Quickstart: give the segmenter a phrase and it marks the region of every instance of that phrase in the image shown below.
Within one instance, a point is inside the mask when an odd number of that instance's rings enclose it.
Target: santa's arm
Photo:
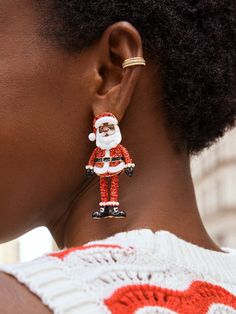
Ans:
[[[96,147],[93,151],[93,152],[90,157],[88,163],[85,168],[86,168],[86,172],[87,176],[89,176],[93,175],[94,171],[93,170],[95,162],[96,155],[97,151],[97,149]]]
[[[125,164],[126,164],[125,167],[125,171],[128,176],[132,176],[135,165],[133,162],[131,157],[128,151],[124,146],[120,145],[120,148],[122,152],[123,158],[124,156]]]
[[[126,164],[132,164],[132,159],[128,151],[124,146],[120,145],[119,145],[123,156]]]
[[[97,150],[97,148],[95,148],[92,153],[90,157],[88,162],[88,166],[94,167],[95,161]]]

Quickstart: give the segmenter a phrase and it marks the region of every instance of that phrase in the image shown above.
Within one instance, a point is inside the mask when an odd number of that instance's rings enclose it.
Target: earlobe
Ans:
[[[130,100],[134,93],[136,84],[141,72],[141,68],[145,65],[145,60],[143,59],[142,40],[137,30],[128,22],[118,22],[108,27],[103,34],[98,44],[99,46],[97,53],[100,53],[100,61],[98,64],[98,70],[101,80],[100,79],[101,84],[97,90],[96,98],[92,106],[94,115],[95,116],[104,112],[112,112],[120,120],[121,120],[130,102]]]

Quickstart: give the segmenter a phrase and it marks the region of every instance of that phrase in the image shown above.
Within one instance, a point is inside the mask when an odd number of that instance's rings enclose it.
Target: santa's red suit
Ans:
[[[107,149],[102,149],[98,147],[95,148],[89,160],[88,164],[99,177],[100,175],[101,203],[118,203],[118,175],[127,167],[133,166],[132,160],[126,148],[119,143],[115,148]],[[111,177],[110,201],[109,201],[107,177]]]
[[[93,152],[86,167],[86,173],[88,177],[94,174],[94,173],[100,177],[100,186],[101,196],[100,209],[93,212],[91,216],[95,219],[106,218],[123,218],[127,216],[124,210],[119,210],[118,193],[118,175],[124,171],[128,176],[132,176],[135,165],[132,160],[126,148],[120,144],[122,139],[121,133],[118,124],[118,119],[111,113],[106,112],[95,116],[93,123],[93,132],[89,134],[89,141],[96,141],[96,147]],[[110,179],[111,182],[110,195],[108,185]]]

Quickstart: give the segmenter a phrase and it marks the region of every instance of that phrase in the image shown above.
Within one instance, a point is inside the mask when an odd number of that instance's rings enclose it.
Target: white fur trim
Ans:
[[[94,168],[94,172],[98,175],[104,174],[108,172],[109,167],[109,163],[108,162],[104,162],[104,163],[103,167],[99,167],[95,166]]]
[[[116,166],[111,167],[109,163],[110,162],[104,162],[104,163],[103,167],[96,167],[95,165],[94,170],[94,172],[98,175],[104,174],[107,173],[116,173],[121,171],[125,168],[125,164],[123,161],[121,162]]]
[[[109,202],[101,202],[100,201],[99,206],[107,206]]]
[[[88,169],[93,169],[93,166],[89,165],[86,165],[85,168]]]
[[[108,205],[115,206],[119,206],[119,202],[111,201],[109,201],[105,204]]]
[[[118,121],[115,117],[105,116],[100,118],[95,122],[95,128],[97,128],[104,123],[111,123],[115,125],[119,124],[118,123]]]
[[[97,136],[93,133],[90,133],[88,136],[89,140],[91,141],[95,141],[96,137]]]
[[[125,164],[122,160],[122,162],[120,162],[117,166],[109,167],[108,172],[110,173],[114,173],[122,171],[124,168]]]

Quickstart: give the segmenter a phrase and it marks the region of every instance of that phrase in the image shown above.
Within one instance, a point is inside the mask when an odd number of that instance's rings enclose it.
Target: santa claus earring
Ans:
[[[93,133],[89,134],[89,138],[92,142],[96,140],[96,147],[93,152],[86,167],[87,176],[92,176],[94,173],[100,177],[100,185],[101,201],[99,210],[93,212],[92,216],[94,219],[107,218],[122,218],[126,217],[125,211],[119,210],[118,193],[118,176],[124,171],[128,176],[132,176],[135,165],[132,160],[126,148],[120,144],[122,138],[117,119],[112,113],[104,113],[94,117],[93,128]],[[110,194],[109,191],[109,180],[110,182]]]
[[[119,210],[118,193],[118,189],[119,175],[124,172],[131,177],[133,173],[135,165],[132,160],[126,148],[120,144],[122,138],[119,126],[118,125],[118,120],[112,113],[106,112],[95,116],[93,123],[93,133],[88,134],[91,141],[96,141],[96,147],[93,152],[86,167],[86,172],[87,176],[92,176],[94,173],[100,177],[100,185],[101,201],[99,204],[99,209],[93,212],[92,216],[94,219],[109,218],[122,218],[126,217],[125,211]],[[141,65],[145,66],[145,60],[141,57],[135,57],[124,60],[122,64],[123,69],[132,66]],[[110,184],[110,190],[109,187],[109,182]]]

